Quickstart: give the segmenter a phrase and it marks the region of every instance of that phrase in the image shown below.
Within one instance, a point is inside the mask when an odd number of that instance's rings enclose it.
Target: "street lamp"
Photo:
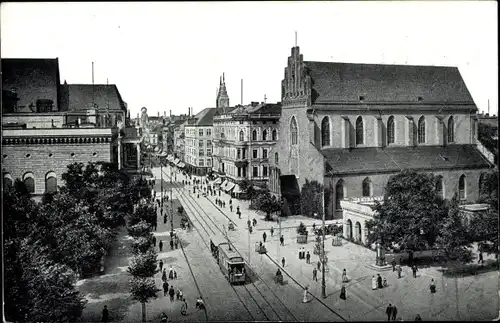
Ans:
[[[325,267],[325,212],[323,212],[322,215],[322,248],[321,252],[322,272],[322,298],[326,298],[326,288]],[[314,217],[317,217],[317,213],[314,213]]]

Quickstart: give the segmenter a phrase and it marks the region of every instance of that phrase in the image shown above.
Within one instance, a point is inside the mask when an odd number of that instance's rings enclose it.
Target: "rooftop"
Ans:
[[[327,161],[329,173],[333,175],[373,173],[384,172],[396,172],[405,169],[425,170],[434,169],[473,168],[487,168],[492,166],[489,163],[473,145],[450,145],[445,147],[439,146],[399,147],[379,149],[381,148],[331,149],[325,149],[321,150]]]
[[[471,96],[465,84],[457,67],[439,66],[392,65],[304,61],[305,65],[312,82],[312,89],[313,103],[350,102],[360,102],[361,98],[368,102],[414,102],[458,102],[474,104]]]

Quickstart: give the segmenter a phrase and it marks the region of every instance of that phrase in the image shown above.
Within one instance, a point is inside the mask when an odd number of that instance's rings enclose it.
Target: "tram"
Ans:
[[[242,284],[246,282],[246,272],[244,259],[236,253],[236,251],[229,245],[227,241],[221,242],[213,242],[211,239],[210,244],[212,254],[217,261],[222,272],[228,281],[232,284]]]

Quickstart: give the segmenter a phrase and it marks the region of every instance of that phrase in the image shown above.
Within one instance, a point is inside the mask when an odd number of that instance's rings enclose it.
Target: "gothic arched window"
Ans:
[[[328,117],[324,117],[321,123],[321,130],[322,138],[321,145],[322,147],[331,145],[330,144],[330,124],[329,119]]]
[[[278,164],[279,160],[279,155],[276,151],[275,156],[275,163]]]
[[[245,132],[241,131],[239,133],[239,141],[244,141],[244,133]]]
[[[373,192],[372,191],[372,184],[371,180],[367,177],[368,178],[365,178],[362,184],[362,196],[364,197],[368,197],[372,196]]]
[[[257,140],[257,132],[258,131],[254,130],[252,132],[252,140],[255,141]]]
[[[448,121],[448,128],[447,130],[448,134],[447,139],[448,137],[448,142],[454,142],[454,121],[453,116],[451,116]]]
[[[425,131],[426,131],[425,118],[423,115],[419,120],[418,123],[418,143],[425,143],[425,136],[426,138]]]
[[[264,130],[262,134],[262,140],[265,141],[267,140],[267,130]]]
[[[272,140],[275,141],[277,140],[277,131],[275,128],[272,132]]]
[[[297,123],[295,117],[292,117],[290,127],[291,139],[291,143],[292,145],[296,145],[298,141],[298,130]]]
[[[392,116],[390,117],[389,118],[387,124],[387,136],[388,144],[391,144],[395,142],[395,130],[394,117]]]
[[[361,116],[359,116],[356,120],[356,145],[362,145],[364,142],[364,136],[363,121]]]
[[[57,192],[57,178],[55,173],[53,172],[48,172],[45,179],[46,189],[45,188],[46,193],[53,193]]]
[[[459,196],[460,200],[465,200],[467,196],[466,187],[466,179],[465,175],[461,175],[459,181]]]
[[[436,177],[435,185],[435,189],[437,193],[440,197],[444,198],[444,194],[443,177],[440,175]]]
[[[14,182],[12,176],[8,173],[4,173],[3,178],[4,190],[8,191],[13,186]]]

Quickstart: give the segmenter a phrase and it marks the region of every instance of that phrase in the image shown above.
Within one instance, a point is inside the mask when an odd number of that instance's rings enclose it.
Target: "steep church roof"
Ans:
[[[66,84],[61,87],[67,87],[68,99],[68,110],[73,111],[80,111],[88,109],[93,100],[98,107],[98,109],[106,109],[109,105],[109,110],[118,110],[125,111],[126,109],[125,104],[116,85],[112,84],[107,85],[105,84],[98,84],[94,85],[90,84],[72,84],[66,85]]]
[[[312,81],[312,91],[313,103],[352,102],[360,102],[360,95],[366,102],[411,102],[415,101],[430,102],[467,102],[473,104],[473,100],[465,84],[457,67],[436,66],[393,65],[346,63],[304,61],[305,66]]]

